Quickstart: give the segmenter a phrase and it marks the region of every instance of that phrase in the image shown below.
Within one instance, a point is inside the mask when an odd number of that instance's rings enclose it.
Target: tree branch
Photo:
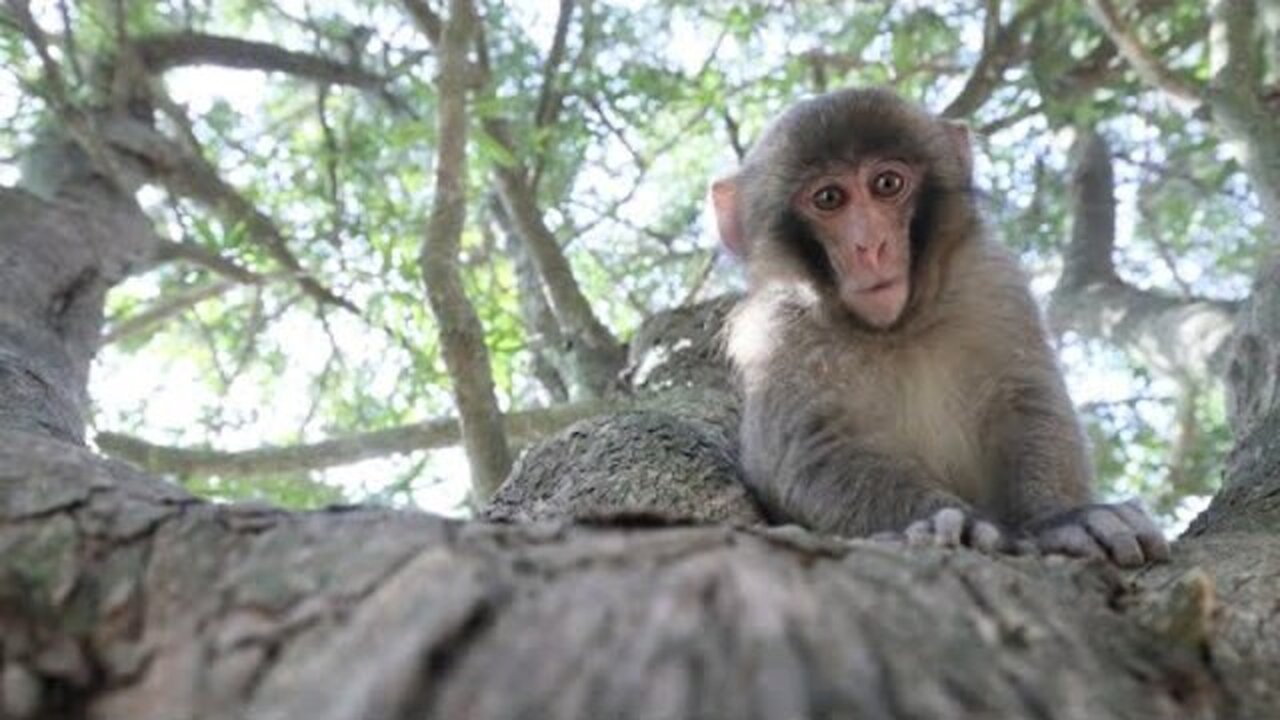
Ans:
[[[1049,315],[1056,333],[1071,329],[1087,337],[1098,337],[1133,351],[1148,361],[1155,370],[1176,378],[1204,378],[1212,374],[1220,363],[1235,320],[1238,303],[1200,298],[1183,298],[1135,287],[1119,278],[1113,263],[1115,232],[1114,172],[1107,142],[1090,127],[1081,127],[1072,154],[1072,231],[1061,279],[1052,294]]]
[[[440,17],[428,4],[425,0],[402,0],[403,5],[413,19],[419,31],[423,33],[433,47],[438,47],[441,41],[443,26],[443,21]]]
[[[475,493],[484,500],[494,493],[510,471],[511,457],[494,389],[489,355],[484,340],[484,330],[466,294],[458,266],[461,236],[466,216],[466,153],[468,120],[466,102],[468,80],[467,55],[478,22],[470,0],[451,0],[439,46],[439,61],[437,77],[437,137],[434,204],[419,258],[429,303],[438,325],[442,354],[452,382]]]
[[[1066,288],[1076,288],[1095,283],[1119,283],[1113,262],[1116,227],[1115,179],[1108,143],[1091,127],[1077,127],[1078,136],[1072,150],[1070,189],[1072,204],[1072,220],[1070,240],[1064,254],[1064,267],[1059,286]]]
[[[284,269],[285,273],[295,278],[301,290],[321,305],[334,305],[359,316],[360,308],[323,285],[305,269],[289,247],[284,235],[273,220],[223,180],[213,167],[201,157],[184,156],[182,166],[175,172],[167,173],[162,180],[171,190],[202,203],[226,217],[244,224],[250,236]]]
[[[148,70],[154,73],[162,73],[178,67],[198,65],[212,65],[231,68],[277,72],[321,82],[370,89],[379,89],[386,83],[383,78],[373,73],[314,54],[291,51],[269,43],[188,31],[186,32],[154,34],[133,39],[133,46]]]
[[[116,156],[108,150],[105,142],[95,132],[89,116],[74,102],[60,67],[49,47],[48,39],[32,15],[28,0],[8,0],[6,15],[34,48],[40,60],[44,88],[32,90],[46,99],[61,122],[62,129],[89,158],[96,177],[104,182],[110,191],[128,193],[133,184]],[[51,188],[56,193],[65,188]],[[84,182],[90,178],[76,178]]]
[[[262,281],[265,276],[242,266],[210,249],[192,242],[161,241],[157,247],[152,259],[159,263],[165,263],[177,260],[184,260],[204,268],[231,280],[245,284],[254,284]]]
[[[547,293],[553,312],[565,335],[575,339],[567,351],[574,363],[577,383],[598,397],[615,385],[618,373],[625,364],[625,350],[595,314],[573,275],[572,270],[556,236],[547,225],[539,207],[528,167],[521,159],[506,118],[489,115],[483,121],[484,131],[516,160],[513,164],[495,167],[498,196],[517,236],[529,251]],[[491,75],[487,45],[483,27],[478,27],[475,44],[477,60],[469,69],[473,81],[487,83]]]
[[[557,76],[566,51],[568,33],[575,5],[573,0],[560,0],[555,32],[552,43],[542,67],[542,79],[534,117],[534,127],[539,128],[550,127],[556,122],[562,103],[562,97],[556,85]],[[536,191],[544,171],[548,154],[545,149],[541,149],[536,156],[532,172],[531,185]]]
[[[233,281],[222,280],[190,288],[161,298],[148,308],[133,314],[122,320],[112,320],[102,335],[101,343],[105,345],[152,332],[161,324],[206,300],[216,297],[237,286]]]
[[[954,118],[964,118],[972,116],[1001,84],[1003,72],[1017,57],[1022,47],[1022,34],[1025,27],[1040,14],[1049,0],[1034,0],[1025,6],[1003,27],[998,27],[999,2],[988,2],[982,53],[960,92],[942,112],[943,116]]]
[[[595,394],[603,394],[615,382],[617,373],[625,363],[625,354],[618,342],[595,314],[577,282],[555,235],[547,226],[524,174],[517,167],[497,167],[496,172],[499,196],[521,240],[529,250],[545,287],[553,311],[565,333],[579,341],[571,348],[581,383]],[[501,122],[494,120],[486,120],[486,127],[491,135],[509,149],[514,147]]]
[[[116,117],[103,130],[113,149],[141,164],[145,172],[176,195],[194,200],[234,223],[243,223],[250,238],[263,247],[288,275],[295,278],[303,292],[320,304],[340,307],[358,315],[360,310],[353,304],[327,288],[307,272],[289,247],[283,233],[273,220],[226,182],[196,147],[190,152],[152,127],[136,120]],[[175,124],[184,125],[186,120],[176,108],[165,107]],[[195,143],[194,136],[188,132],[187,143]]]
[[[1054,562],[818,536],[796,528],[737,530],[721,525],[655,527],[633,516],[586,525],[458,523],[418,513],[367,507],[288,513],[256,503],[203,504],[171,485],[62,445],[12,433],[0,438],[6,493],[0,507],[0,577],[6,578],[5,642],[22,649],[5,658],[5,717],[64,717],[69,695],[90,717],[166,719],[196,717],[341,719],[583,717],[740,718],[877,717],[1000,717],[1075,718],[1270,717],[1276,705],[1274,600],[1280,585],[1273,573],[1275,512],[1261,492],[1242,499],[1233,516],[1254,521],[1250,532],[1222,533],[1181,543],[1172,563],[1122,575],[1103,562]]]
[[[1215,55],[1221,55],[1221,66],[1216,68],[1209,87],[1208,98],[1214,119],[1228,139],[1238,142],[1243,146],[1240,159],[1258,196],[1269,227],[1280,228],[1280,127],[1275,110],[1264,102],[1262,44],[1257,32],[1258,12],[1251,0],[1220,0],[1215,5],[1210,33]],[[1280,233],[1272,232],[1273,237],[1280,239]]]
[[[183,477],[217,475],[224,477],[240,477],[276,473],[314,471],[389,455],[456,446],[463,438],[458,419],[446,418],[345,436],[313,443],[287,446],[269,446],[238,452],[164,446],[119,433],[102,432],[95,435],[95,443],[107,455],[134,463],[152,472]],[[509,413],[500,418],[507,436],[516,443],[525,444],[551,435],[579,420],[605,412],[617,404],[596,400]]]
[[[488,212],[502,236],[503,244],[511,254],[515,272],[519,309],[532,358],[532,371],[550,395],[560,402],[568,401],[569,393],[562,361],[565,339],[544,292],[543,286],[528,249],[512,228],[512,224],[496,194],[491,193],[487,205]]]
[[[535,126],[544,127],[553,123],[558,114],[560,103],[559,93],[556,84],[556,77],[566,51],[568,31],[570,26],[575,5],[573,0],[560,0],[559,9],[553,41],[542,67],[542,79],[534,119]]]
[[[1086,0],[1086,5],[1092,16],[1136,73],[1148,84],[1166,93],[1175,104],[1188,111],[1195,109],[1203,102],[1203,88],[1192,80],[1184,77],[1161,63],[1157,57],[1145,47],[1114,6],[1112,0]]]
[[[1062,74],[1052,78],[1050,90],[1056,98],[1080,98],[1088,95],[1112,77],[1118,70],[1123,68],[1123,61],[1116,62],[1117,49],[1113,42],[1104,37],[1090,53],[1075,63]]]

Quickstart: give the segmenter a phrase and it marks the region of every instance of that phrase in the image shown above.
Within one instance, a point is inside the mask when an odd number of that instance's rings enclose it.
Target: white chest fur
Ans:
[[[978,500],[975,495],[984,484],[982,474],[986,472],[978,431],[981,415],[989,400],[994,382],[963,369],[972,367],[971,363],[948,363],[937,358],[925,358],[919,353],[909,353],[897,359],[896,369],[891,375],[896,386],[885,409],[884,424],[888,431],[881,440],[893,444],[886,450],[915,458],[953,491],[972,501]]]

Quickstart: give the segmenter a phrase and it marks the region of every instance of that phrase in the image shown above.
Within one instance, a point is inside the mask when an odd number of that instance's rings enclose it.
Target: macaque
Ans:
[[[966,546],[993,553],[1033,545],[1046,552],[1105,557],[1124,567],[1167,559],[1169,549],[1160,531],[1137,504],[1091,504],[1092,471],[1084,439],[1034,299],[1014,258],[988,236],[976,206],[970,140],[964,126],[932,116],[885,89],[852,89],[805,100],[775,119],[732,176],[714,182],[710,195],[721,240],[747,263],[750,290],[728,322],[727,348],[744,390],[745,406],[741,434],[743,468],[748,485],[773,518],[848,537],[891,533],[915,544]]]

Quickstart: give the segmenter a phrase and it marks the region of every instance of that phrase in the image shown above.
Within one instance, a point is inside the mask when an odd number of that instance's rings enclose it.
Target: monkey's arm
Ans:
[[[1005,519],[1042,551],[1080,556],[1108,557],[1122,567],[1169,559],[1169,547],[1158,527],[1136,501],[1114,504],[1090,504],[1090,487],[1092,478],[1084,439],[1070,402],[1053,367],[1054,374],[1041,373],[1038,382],[1025,383],[1011,395],[1012,414],[993,435],[1003,446]]]
[[[925,468],[907,458],[891,457],[860,446],[835,420],[816,410],[805,410],[803,402],[774,400],[766,412],[749,398],[742,428],[743,463],[748,484],[773,518],[799,523],[813,530],[851,536],[906,532],[907,540],[920,544],[971,545],[992,551],[1000,541],[1000,533],[989,523],[973,521],[968,503],[946,490]]]

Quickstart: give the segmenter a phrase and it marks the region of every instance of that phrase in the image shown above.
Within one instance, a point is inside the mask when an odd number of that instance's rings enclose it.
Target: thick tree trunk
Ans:
[[[1227,377],[1230,420],[1237,442],[1228,456],[1221,490],[1208,508],[1193,524],[1189,532],[1196,535],[1231,531],[1260,532],[1273,536],[1280,535],[1280,262],[1273,262],[1258,276],[1251,299],[1237,326]]]
[[[494,526],[370,508],[292,514],[255,506],[216,506],[194,501],[175,489],[63,443],[12,432],[0,436],[0,626],[4,655],[2,711],[5,717],[178,718],[883,717],[1258,718],[1280,706],[1276,597],[1280,590],[1280,543],[1264,533],[1216,534],[1179,543],[1174,563],[1126,577],[1105,564],[1031,558],[995,560],[976,554],[822,539],[797,530],[748,531],[719,526],[593,529],[554,523]]]
[[[0,428],[25,430],[76,443],[83,442],[88,400],[86,391],[90,364],[98,347],[106,291],[154,254],[157,242],[148,221],[134,202],[92,171],[84,155],[69,142],[50,136],[28,155],[23,184],[32,191],[0,188]]]

